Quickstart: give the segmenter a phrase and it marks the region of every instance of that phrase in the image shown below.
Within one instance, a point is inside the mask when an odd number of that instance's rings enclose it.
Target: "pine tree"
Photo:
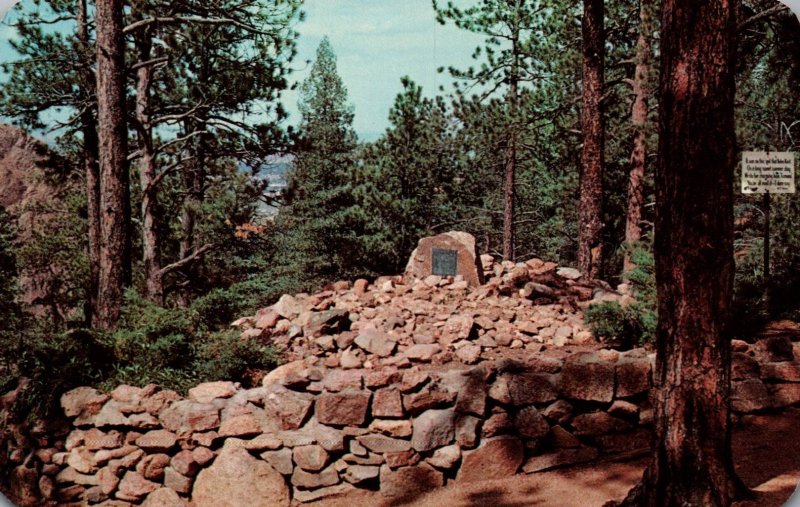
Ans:
[[[418,240],[453,221],[453,212],[458,204],[454,202],[456,182],[452,136],[447,109],[443,101],[424,98],[422,88],[405,76],[401,81],[404,90],[397,96],[389,114],[390,126],[382,138],[364,150],[364,164],[357,170],[356,187],[358,204],[364,212],[365,234],[361,237],[362,249],[370,253],[365,260],[371,271],[396,273],[402,270]]]
[[[283,252],[294,274],[302,280],[300,285],[315,284],[338,277],[351,276],[359,269],[353,246],[358,244],[358,218],[352,191],[352,172],[356,156],[357,138],[353,128],[353,108],[347,101],[347,91],[337,71],[336,58],[329,40],[326,36],[320,44],[309,75],[302,84],[299,107],[302,117],[287,194],[287,205],[282,209],[280,218],[286,231]]]
[[[622,505],[637,506],[726,506],[745,489],[735,473],[731,453],[731,421],[729,409],[731,369],[731,303],[734,270],[733,247],[733,171],[736,155],[734,120],[736,29],[736,7],[731,2],[697,2],[690,0],[667,0],[662,4],[659,162],[656,175],[657,195],[655,258],[658,301],[657,354],[654,376],[655,439],[653,457],[640,485],[632,491]]]
[[[482,88],[483,98],[491,96],[500,89],[504,96],[503,107],[506,117],[504,146],[503,211],[503,259],[514,260],[515,256],[516,184],[519,146],[521,142],[519,133],[524,123],[522,113],[519,109],[521,91],[525,84],[538,80],[541,63],[538,53],[537,41],[545,18],[544,10],[539,2],[534,0],[513,0],[506,2],[484,2],[464,9],[458,8],[450,1],[444,8],[436,0],[432,1],[439,23],[453,22],[457,27],[486,37],[485,46],[477,48],[472,56],[477,60],[485,55],[485,60],[478,69],[471,67],[466,70],[449,69],[452,76],[468,84],[469,88],[476,85]]]
[[[580,181],[580,214],[578,263],[579,269],[591,279],[599,279],[603,265],[603,180],[605,152],[605,126],[603,100],[605,84],[605,57],[604,0],[584,0],[584,11],[582,20],[583,36],[583,88],[582,131],[583,135],[582,166]]]

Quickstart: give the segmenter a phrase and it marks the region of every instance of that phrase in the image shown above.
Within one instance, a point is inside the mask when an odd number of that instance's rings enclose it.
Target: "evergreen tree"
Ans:
[[[514,0],[506,2],[492,2],[484,1],[464,9],[457,7],[450,1],[444,7],[436,0],[432,0],[438,21],[442,24],[449,20],[460,28],[486,37],[485,46],[477,48],[473,54],[474,59],[486,58],[479,68],[470,67],[466,70],[449,68],[451,75],[467,84],[469,89],[476,85],[483,89],[483,98],[489,97],[499,90],[504,94],[503,109],[506,116],[505,137],[503,144],[504,159],[503,196],[503,258],[512,261],[515,257],[516,184],[519,146],[522,142],[519,132],[524,124],[524,112],[519,110],[521,92],[525,84],[541,79],[541,61],[538,43],[545,20],[545,10],[537,0]]]
[[[456,198],[458,182],[449,116],[443,101],[424,98],[422,88],[405,76],[401,81],[403,90],[396,98],[389,115],[390,126],[383,137],[364,151],[364,162],[357,172],[357,197],[362,210],[368,210],[365,234],[361,238],[363,250],[370,253],[367,266],[374,272],[400,273],[419,239],[453,223],[458,205]]]
[[[356,156],[357,138],[353,128],[353,108],[347,101],[347,91],[337,71],[336,58],[329,40],[326,36],[318,47],[315,61],[308,76],[301,86],[301,97],[299,107],[302,117],[286,199],[288,204],[281,210],[280,217],[286,236],[282,253],[297,276],[299,285],[316,284],[339,277],[350,277],[360,270],[357,253],[352,248],[358,244],[360,218],[353,195],[352,176]]]

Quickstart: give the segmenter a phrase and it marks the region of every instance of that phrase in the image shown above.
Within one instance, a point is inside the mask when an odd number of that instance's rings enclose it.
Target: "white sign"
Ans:
[[[742,158],[742,193],[747,194],[763,193],[778,194],[795,194],[795,154],[791,152],[744,152]]]

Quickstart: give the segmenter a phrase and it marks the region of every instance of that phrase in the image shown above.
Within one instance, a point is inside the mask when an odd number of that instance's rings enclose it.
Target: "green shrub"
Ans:
[[[584,317],[596,338],[602,341],[616,344],[623,348],[627,348],[654,342],[657,323],[657,298],[655,282],[653,255],[641,245],[632,249],[631,255],[636,267],[623,276],[631,286],[635,295],[635,301],[624,307],[615,301],[604,302],[592,305],[585,310]]]
[[[120,328],[111,338],[114,361],[111,371],[104,381],[102,386],[111,387],[120,383],[142,386],[151,383],[182,392],[199,382],[224,379],[229,380],[243,380],[248,370],[270,370],[278,364],[279,355],[273,347],[254,340],[242,341],[234,331],[215,331],[213,325],[228,325],[236,302],[220,289],[189,308],[164,308],[144,299],[133,291],[127,293]]]

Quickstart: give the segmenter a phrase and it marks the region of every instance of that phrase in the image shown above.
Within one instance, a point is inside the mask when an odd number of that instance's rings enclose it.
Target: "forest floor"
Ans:
[[[490,507],[598,507],[610,500],[621,500],[640,478],[646,464],[646,457],[640,456],[626,461],[608,461],[530,475],[520,474],[506,479],[466,484],[454,482],[447,486],[412,500],[399,503],[381,497],[379,493],[356,491],[348,495],[311,504],[315,507],[351,507],[355,505],[366,505],[378,507]],[[800,420],[800,409],[791,409],[779,414],[746,416],[734,427],[733,450],[737,470],[746,484],[754,490],[756,499],[738,503],[734,507],[781,507],[792,494],[800,479],[800,439],[796,438]]]

